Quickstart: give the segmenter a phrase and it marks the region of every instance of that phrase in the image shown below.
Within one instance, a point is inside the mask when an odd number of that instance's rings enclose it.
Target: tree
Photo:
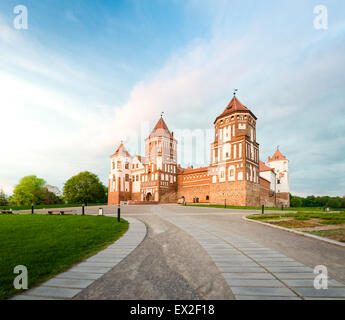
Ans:
[[[8,204],[8,199],[6,195],[3,191],[4,190],[0,189],[0,205],[3,206],[9,205]]]
[[[301,198],[293,196],[292,195],[290,202],[290,206],[293,207],[302,207],[302,203],[303,203]]]
[[[58,196],[53,192],[49,191],[48,188],[44,187],[43,186],[40,197],[41,199],[40,204],[58,204],[62,202]]]
[[[30,175],[32,176],[27,176],[22,178],[19,183],[14,190],[13,195],[10,199],[11,204],[16,205],[23,205],[40,204],[42,201],[41,194],[42,196],[42,191],[45,181],[42,179],[34,175]]]
[[[96,175],[87,171],[78,174],[72,177],[64,183],[63,192],[64,198],[67,203],[99,203],[106,202],[106,198],[104,186]]]
[[[341,200],[341,208],[345,208],[345,198],[344,196]]]
[[[340,199],[335,197],[332,197],[327,204],[328,207],[333,208],[339,208],[341,205]]]

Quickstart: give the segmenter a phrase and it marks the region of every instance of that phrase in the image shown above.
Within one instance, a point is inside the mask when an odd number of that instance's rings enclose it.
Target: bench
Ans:
[[[1,210],[1,213],[4,214],[11,214],[14,212],[11,210]]]
[[[51,215],[55,213],[57,213],[61,215],[64,215],[66,213],[76,214],[76,210],[69,210],[60,209],[56,210],[48,210],[48,214]]]

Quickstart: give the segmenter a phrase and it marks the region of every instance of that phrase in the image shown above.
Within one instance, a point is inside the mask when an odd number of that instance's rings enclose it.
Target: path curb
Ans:
[[[83,261],[73,266],[66,271],[58,274],[36,287],[30,289],[22,293],[12,297],[11,300],[61,300],[72,299],[78,294],[95,282],[98,279],[118,265],[121,262],[133,251],[140,245],[147,235],[147,228],[145,224],[137,219],[125,217],[129,224],[128,231],[120,238],[99,252]]]
[[[249,219],[245,216],[242,217],[243,220],[259,224],[271,227],[272,228],[278,229],[292,233],[302,236],[314,239],[332,244],[343,247],[345,247],[345,243],[340,242],[335,240],[332,240],[327,238],[314,235],[299,231],[294,230],[279,226],[274,225],[260,221],[255,220],[253,219]]]

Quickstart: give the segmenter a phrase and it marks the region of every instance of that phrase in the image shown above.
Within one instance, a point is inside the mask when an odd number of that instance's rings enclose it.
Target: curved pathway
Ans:
[[[82,291],[113,268],[129,255],[144,239],[146,235],[146,225],[134,218],[126,218],[129,223],[129,229],[123,236],[105,249],[99,252],[95,255],[80,263],[63,273],[57,275],[51,279],[38,286],[12,298],[12,300],[38,300],[71,299]]]
[[[305,299],[345,299],[345,284],[334,280],[328,279],[328,289],[320,289],[318,290],[314,288],[314,280],[316,276],[313,269],[296,260],[270,248],[232,232],[226,231],[212,225],[193,220],[188,216],[184,216],[173,214],[167,206],[165,211],[158,207],[154,209],[162,217],[173,223],[192,235],[203,247],[212,258],[229,285],[236,298],[242,300],[257,300],[266,299],[270,300]]]
[[[113,245],[108,252],[101,252],[87,261],[45,283],[43,289],[35,288],[16,298],[37,299],[47,298],[74,299],[156,299],[176,300],[239,299],[275,299],[279,300],[292,299],[345,299],[345,248],[254,223],[244,221],[242,217],[253,212],[245,210],[231,210],[171,205],[159,205],[155,206],[121,206],[122,215],[127,219],[136,218],[141,227],[132,231],[135,236],[126,238],[127,234]],[[315,276],[313,271],[316,265],[325,265],[331,278],[336,279],[328,281],[328,289],[315,290],[313,284]],[[115,215],[116,207],[107,205],[104,209],[106,215]],[[144,223],[148,229],[145,239],[136,247],[146,229]],[[89,208],[91,214],[97,214],[96,209]]]

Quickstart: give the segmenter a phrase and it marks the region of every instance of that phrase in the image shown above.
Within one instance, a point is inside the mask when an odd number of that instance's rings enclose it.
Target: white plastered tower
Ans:
[[[266,165],[274,170],[276,177],[276,193],[278,197],[276,202],[289,206],[289,195],[290,191],[289,184],[289,160],[281,153],[279,149],[277,149],[273,156],[268,158]]]

